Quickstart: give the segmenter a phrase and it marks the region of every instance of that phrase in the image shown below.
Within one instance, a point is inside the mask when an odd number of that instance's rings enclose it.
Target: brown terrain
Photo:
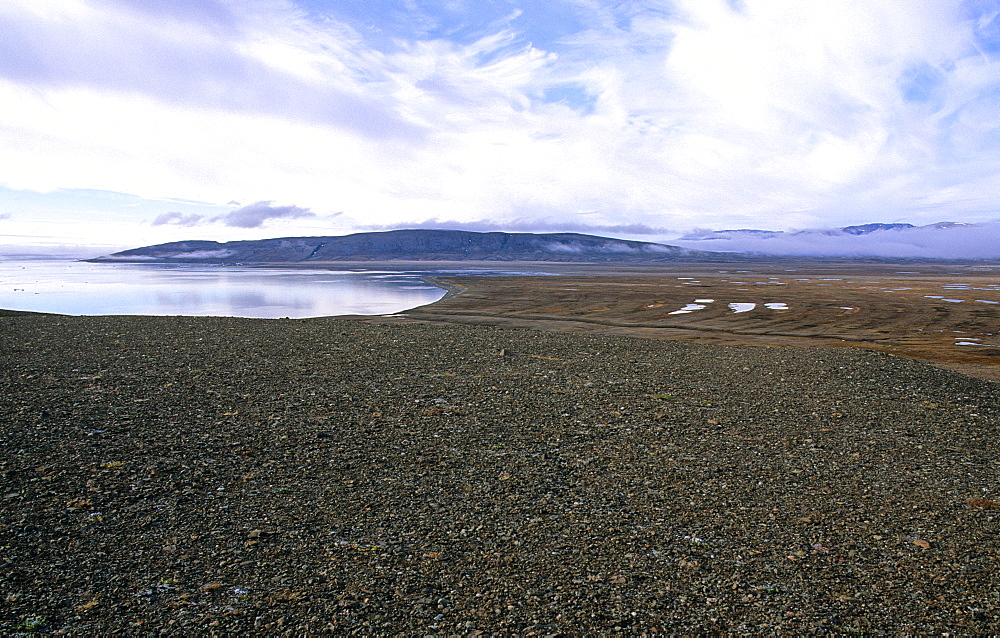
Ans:
[[[590,331],[720,345],[857,347],[926,360],[973,376],[1000,381],[1000,266],[984,265],[811,263],[790,262],[763,265],[696,264],[646,267],[568,266],[545,263],[534,264],[535,270],[549,272],[552,276],[449,277],[437,283],[457,293],[438,302],[403,314],[412,320],[515,326],[564,331]],[[752,310],[736,313],[728,304],[756,304]],[[702,299],[713,300],[690,312],[677,312]],[[765,304],[785,304],[771,309]]]

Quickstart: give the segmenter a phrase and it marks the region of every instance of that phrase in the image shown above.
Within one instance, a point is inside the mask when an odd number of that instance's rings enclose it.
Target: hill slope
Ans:
[[[440,230],[396,230],[392,231],[360,233],[343,236],[280,238],[219,243],[212,241],[180,241],[133,249],[98,258],[90,261],[141,262],[235,263],[288,263],[342,261],[438,261],[481,260],[489,261],[632,262],[667,261],[682,258],[688,259],[712,256],[712,253],[653,243],[623,240],[573,233],[542,234]]]

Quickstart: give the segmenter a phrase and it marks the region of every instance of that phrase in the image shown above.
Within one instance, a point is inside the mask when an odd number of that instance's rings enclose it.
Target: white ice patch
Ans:
[[[787,303],[777,302],[775,303],[764,303],[765,307],[772,310],[788,310]]]
[[[694,304],[688,304],[681,309],[668,313],[672,315],[677,314],[684,314],[694,312],[694,311],[703,309],[706,307],[705,305],[693,303]]]
[[[747,312],[752,310],[756,308],[756,303],[741,303],[729,303],[728,306],[731,309],[733,313],[740,313]]]
[[[716,300],[712,299],[696,299],[693,303],[700,304],[709,304],[714,302]]]
[[[926,298],[935,299],[943,299],[943,296],[927,295],[923,296]]]
[[[181,252],[163,255],[165,257],[175,259],[219,259],[228,257],[236,253],[227,249],[217,249],[215,250],[206,250]]]
[[[966,300],[958,299],[949,299],[945,298],[947,299],[942,299],[943,301],[953,303],[962,303]]]
[[[986,300],[974,300],[980,303],[995,304],[1000,304],[1000,302],[996,301]]]

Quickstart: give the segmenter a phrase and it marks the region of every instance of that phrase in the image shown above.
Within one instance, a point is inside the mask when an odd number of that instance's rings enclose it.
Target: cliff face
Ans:
[[[123,251],[91,261],[223,263],[291,263],[337,261],[442,261],[483,260],[488,261],[633,262],[667,261],[682,258],[690,259],[714,254],[655,243],[622,240],[574,233],[545,234],[435,230],[397,230],[382,232],[359,233],[343,236],[282,238],[231,242],[195,241],[173,242]]]

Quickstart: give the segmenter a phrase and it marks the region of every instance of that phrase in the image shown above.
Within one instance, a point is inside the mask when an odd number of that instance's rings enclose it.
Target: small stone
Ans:
[[[967,499],[967,503],[975,507],[984,508],[1000,508],[1000,502],[995,501],[976,497]]]

